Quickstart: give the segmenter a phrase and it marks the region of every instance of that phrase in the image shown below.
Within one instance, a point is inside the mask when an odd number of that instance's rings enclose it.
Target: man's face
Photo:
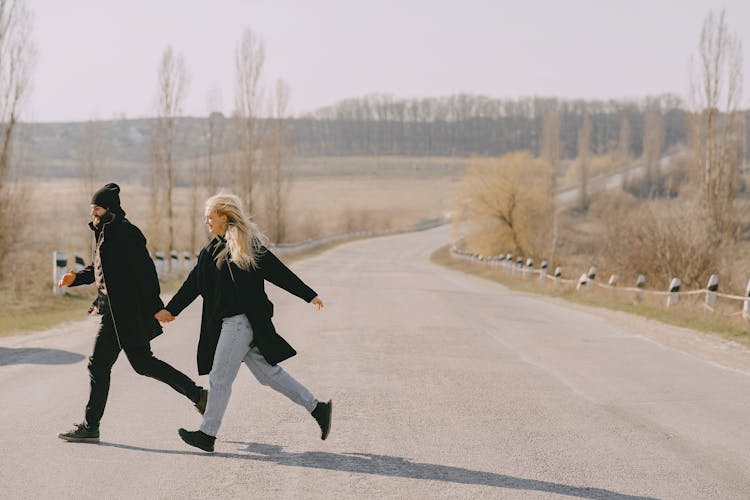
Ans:
[[[98,225],[102,216],[108,211],[104,208],[97,205],[91,205],[91,209],[90,214],[94,225]]]

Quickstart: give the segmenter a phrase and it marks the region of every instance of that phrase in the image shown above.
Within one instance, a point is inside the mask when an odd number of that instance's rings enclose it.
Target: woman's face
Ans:
[[[204,221],[207,226],[210,233],[214,235],[222,235],[226,232],[227,226],[227,216],[219,214],[215,211],[209,211],[207,210],[205,214],[205,221]]]

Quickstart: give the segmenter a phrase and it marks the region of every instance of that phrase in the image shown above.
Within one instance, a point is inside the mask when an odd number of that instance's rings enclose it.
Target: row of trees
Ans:
[[[572,159],[577,153],[578,132],[587,116],[591,127],[590,149],[600,155],[621,143],[622,127],[628,127],[632,141],[621,146],[634,156],[641,156],[643,148],[642,138],[648,112],[659,112],[664,122],[664,143],[666,147],[686,141],[685,127],[688,113],[680,99],[669,94],[636,101],[563,100],[552,98],[495,99],[482,96],[465,94],[446,97],[413,100],[397,99],[387,96],[371,96],[343,101],[335,106],[293,120],[292,129],[298,155],[431,155],[464,156],[469,155],[498,156],[515,150],[528,150],[538,156],[543,148],[541,133],[545,125],[545,116],[556,115],[559,121],[559,156]]]
[[[188,75],[183,57],[169,46],[162,55],[158,73],[157,114],[152,128],[149,182],[150,218],[148,239],[153,249],[190,248],[194,251],[204,243],[197,222],[202,217],[202,201],[223,186],[231,185],[244,202],[248,214],[262,218],[271,241],[284,241],[286,226],[286,198],[289,182],[289,139],[286,123],[288,118],[289,88],[283,80],[278,80],[265,100],[262,78],[265,55],[263,44],[251,30],[246,29],[235,51],[236,90],[234,111],[228,127],[220,113],[211,112],[199,137],[179,137],[177,122],[182,114],[182,105],[187,85]],[[187,234],[176,235],[175,190],[179,162],[183,182],[189,186],[190,193],[187,213],[178,214],[193,221]],[[192,157],[177,159],[178,143],[186,140],[198,142]],[[209,106],[219,106],[216,92],[209,96]],[[263,184],[262,197],[257,194],[258,184]],[[262,122],[258,115],[266,116]]]

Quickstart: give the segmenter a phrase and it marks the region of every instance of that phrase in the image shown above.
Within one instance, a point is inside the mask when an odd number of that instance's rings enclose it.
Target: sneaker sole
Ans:
[[[78,438],[67,436],[65,436],[61,434],[58,435],[59,438],[68,442],[100,442],[100,438],[98,437],[84,438]]]

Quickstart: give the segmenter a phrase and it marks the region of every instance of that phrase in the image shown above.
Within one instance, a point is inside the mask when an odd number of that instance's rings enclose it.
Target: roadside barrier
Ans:
[[[563,267],[557,267],[551,277],[547,272],[548,263],[545,259],[536,270],[533,266],[533,259],[525,259],[521,256],[514,256],[510,253],[488,257],[462,251],[456,243],[450,247],[450,254],[455,258],[479,263],[498,268],[506,272],[527,276],[538,275],[540,281],[553,281],[556,285],[565,284],[573,285],[579,291],[595,287],[634,293],[635,299],[638,303],[643,300],[644,295],[659,296],[666,297],[665,306],[670,307],[678,304],[681,297],[704,295],[703,307],[712,312],[716,311],[716,303],[718,298],[741,302],[741,311],[734,312],[730,315],[742,315],[743,319],[750,319],[750,280],[744,296],[722,293],[718,292],[719,278],[716,274],[711,275],[705,288],[696,290],[681,291],[682,282],[679,277],[673,277],[667,290],[663,291],[645,289],[646,276],[639,274],[634,287],[626,287],[618,286],[619,276],[615,274],[611,275],[607,283],[601,283],[596,280],[597,272],[596,267],[592,267],[577,279],[563,278]]]

